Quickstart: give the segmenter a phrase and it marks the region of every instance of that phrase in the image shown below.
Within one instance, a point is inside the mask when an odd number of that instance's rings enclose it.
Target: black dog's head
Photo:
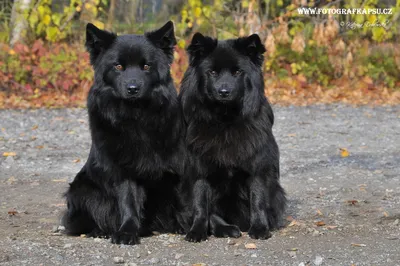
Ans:
[[[263,53],[266,51],[258,35],[254,34],[248,37],[221,41],[204,36],[196,32],[188,49],[190,60],[190,66],[196,69],[196,73],[198,77],[199,89],[203,91],[208,98],[216,102],[227,104],[231,102],[244,101],[253,94],[259,95],[253,90],[263,90],[263,83],[261,73],[261,68],[263,61]]]
[[[170,21],[158,30],[139,35],[126,35],[118,36],[115,34],[105,31],[99,29],[92,24],[87,24],[86,33],[86,47],[90,55],[90,60],[95,72],[95,83],[101,84],[102,89],[106,90],[113,95],[118,98],[129,100],[151,97],[152,89],[156,88],[160,85],[170,82],[170,65],[173,59],[173,50],[176,43],[174,32],[173,23]]]

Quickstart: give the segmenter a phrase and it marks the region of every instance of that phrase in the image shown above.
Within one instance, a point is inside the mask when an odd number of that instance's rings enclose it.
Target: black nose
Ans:
[[[127,88],[128,94],[129,94],[133,95],[138,93],[140,90],[140,89],[137,85],[131,84],[127,86]]]
[[[223,98],[225,98],[229,96],[230,95],[230,91],[225,88],[220,89],[218,90],[218,94]]]

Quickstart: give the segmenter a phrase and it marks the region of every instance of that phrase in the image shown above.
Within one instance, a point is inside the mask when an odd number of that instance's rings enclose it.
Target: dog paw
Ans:
[[[113,234],[111,238],[111,242],[115,244],[122,244],[131,245],[140,244],[140,240],[139,236],[135,233],[121,232],[117,232]]]
[[[206,240],[208,236],[206,231],[196,231],[192,230],[186,235],[185,240],[186,240],[190,242],[199,242],[204,241]]]
[[[241,233],[239,228],[235,225],[220,225],[215,229],[214,236],[217,237],[230,237],[237,238],[241,236]]]
[[[85,235],[87,236],[85,237],[92,238],[90,237],[95,238],[106,238],[108,237],[106,233],[105,233],[101,230],[98,228],[96,228],[94,229],[89,233]]]
[[[248,232],[248,234],[249,236],[254,239],[267,239],[271,237],[272,236],[267,226],[261,226],[263,225],[257,226],[252,225]]]

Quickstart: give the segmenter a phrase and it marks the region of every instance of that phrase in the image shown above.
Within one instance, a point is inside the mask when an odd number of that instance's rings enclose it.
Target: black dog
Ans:
[[[150,235],[152,231],[165,232],[174,232],[179,230],[176,219],[177,186],[183,173],[185,154],[182,138],[183,122],[175,88],[170,73],[170,65],[173,59],[173,50],[176,43],[172,21],[168,23],[158,30],[141,35],[126,35],[120,36],[100,30],[91,24],[87,25],[86,45],[95,73],[95,81],[89,93],[87,102],[92,140],[92,144],[88,160],[85,165],[75,178],[66,194],[68,209],[62,220],[67,233],[75,235],[85,233],[91,236],[111,236],[113,243],[138,244],[140,236]]]
[[[190,64],[182,82],[181,92],[179,96],[187,125],[186,144],[193,159],[193,168],[182,192],[188,191],[183,201],[191,201],[192,212],[189,207],[183,214],[182,222],[187,232],[186,240],[195,242],[206,240],[208,233],[220,237],[239,237],[242,231],[248,231],[250,237],[258,239],[266,239],[270,237],[270,229],[278,228],[286,205],[285,193],[279,182],[279,152],[277,144],[272,133],[274,118],[273,112],[264,94],[264,85],[262,73],[263,55],[265,49],[260,40],[259,36],[255,34],[248,37],[223,41],[219,41],[196,33],[188,49]]]

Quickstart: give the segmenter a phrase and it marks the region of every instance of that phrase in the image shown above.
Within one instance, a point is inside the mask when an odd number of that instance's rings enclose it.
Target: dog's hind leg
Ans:
[[[70,185],[70,187],[65,195],[67,200],[67,204],[68,208],[62,219],[62,224],[65,228],[67,234],[73,235],[88,234],[88,236],[106,236],[111,232],[116,231],[118,220],[117,209],[115,208],[116,202],[114,199],[105,195],[106,193],[101,191],[92,181],[85,177],[85,172],[81,171]]]
[[[268,186],[269,206],[267,210],[268,216],[269,227],[272,229],[278,229],[284,225],[284,220],[283,218],[286,207],[286,194],[284,190],[277,179],[273,179]]]
[[[215,214],[211,214],[213,215],[210,215],[210,228],[211,234],[215,236],[216,237],[232,237],[237,238],[241,236],[241,234],[240,230],[238,226],[229,224],[226,222],[219,216]]]
[[[121,244],[127,244],[132,245],[140,243],[139,235],[141,227],[141,219],[144,202],[146,198],[145,192],[143,187],[138,185],[135,181],[129,180],[124,180],[116,189],[118,200],[118,205],[120,213],[121,219],[121,224],[117,232],[113,234],[111,239],[112,243]]]

